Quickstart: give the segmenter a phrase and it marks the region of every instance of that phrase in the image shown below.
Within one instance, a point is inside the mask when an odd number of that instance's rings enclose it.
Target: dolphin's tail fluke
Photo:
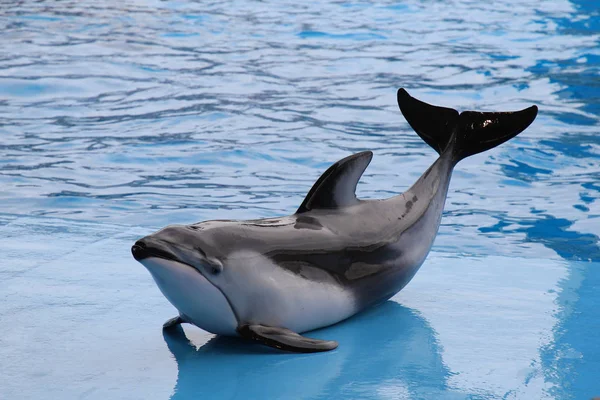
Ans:
[[[536,117],[538,109],[535,105],[520,111],[512,112],[482,112],[466,111],[459,114],[457,110],[427,104],[410,96],[402,87],[397,94],[398,103],[402,113],[410,125],[422,139],[440,154],[447,150],[452,151],[455,163],[466,157],[491,149],[516,136],[528,127]]]

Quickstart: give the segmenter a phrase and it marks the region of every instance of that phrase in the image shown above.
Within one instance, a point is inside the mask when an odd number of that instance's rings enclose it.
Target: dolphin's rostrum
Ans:
[[[295,214],[286,217],[243,221],[208,221],[185,226],[169,226],[136,242],[132,248],[133,256],[148,269],[162,292],[181,314],[166,322],[165,327],[186,321],[215,334],[244,336],[275,348],[299,352],[327,351],[337,347],[337,342],[306,338],[299,334],[339,322],[370,306],[383,302],[402,289],[419,269],[430,249],[437,233],[453,167],[462,159],[492,148],[512,138],[528,127],[538,114],[536,105],[517,112],[458,112],[452,109],[429,105],[410,96],[404,89],[399,89],[397,96],[400,109],[411,126],[440,156],[406,193],[383,200],[358,200],[355,194],[356,185],[372,158],[370,150],[355,154],[336,162],[317,180]]]

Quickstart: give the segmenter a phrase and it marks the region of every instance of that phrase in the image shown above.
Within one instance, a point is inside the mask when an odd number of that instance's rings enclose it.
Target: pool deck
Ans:
[[[589,398],[600,394],[600,387],[592,387],[593,376],[600,371],[597,319],[591,313],[600,303],[598,288],[600,263],[567,261],[558,257],[541,259],[491,256],[460,255],[433,251],[413,281],[391,301],[347,321],[315,333],[315,337],[338,340],[341,346],[334,352],[312,355],[296,355],[276,352],[239,339],[217,338],[195,327],[185,326],[188,342],[182,331],[162,332],[161,323],[177,313],[163,297],[145,269],[131,258],[129,247],[135,239],[149,232],[148,228],[92,223],[53,218],[0,215],[0,251],[4,258],[0,284],[1,361],[0,394],[2,398],[118,399],[187,398],[192,395],[216,395],[220,398],[342,398],[359,394],[365,398],[532,398]]]

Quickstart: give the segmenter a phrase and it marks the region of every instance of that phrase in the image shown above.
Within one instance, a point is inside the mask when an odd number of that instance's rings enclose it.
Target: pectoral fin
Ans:
[[[238,333],[243,337],[257,341],[270,347],[293,352],[307,353],[329,351],[338,347],[338,343],[334,341],[326,341],[304,337],[295,332],[284,328],[272,327],[260,325],[243,325],[238,328]]]
[[[163,325],[163,329],[167,329],[181,324],[186,322],[181,316],[177,316],[166,321]]]

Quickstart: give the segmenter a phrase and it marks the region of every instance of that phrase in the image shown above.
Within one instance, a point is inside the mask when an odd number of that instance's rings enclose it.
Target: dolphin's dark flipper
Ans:
[[[171,327],[182,324],[182,323],[186,322],[181,316],[177,316],[166,321],[163,325],[163,329],[171,328]]]
[[[272,327],[260,325],[243,325],[238,328],[238,333],[243,337],[257,341],[270,347],[293,352],[307,353],[329,351],[338,347],[338,343],[334,341],[326,341],[304,337],[295,332],[284,328]]]

